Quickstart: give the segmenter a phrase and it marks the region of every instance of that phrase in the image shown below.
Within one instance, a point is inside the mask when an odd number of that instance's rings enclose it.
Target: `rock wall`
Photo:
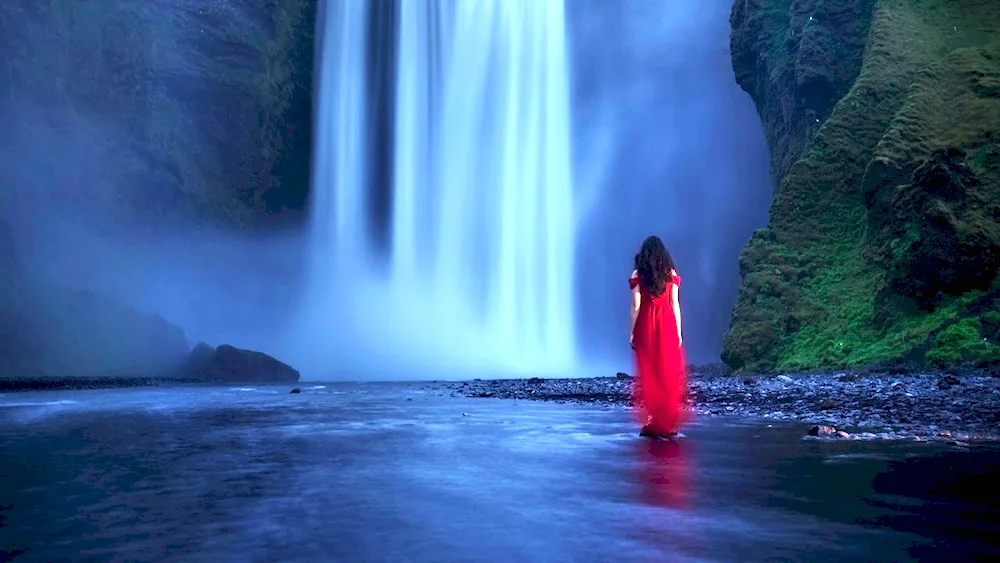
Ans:
[[[234,0],[210,2],[191,0],[6,0],[0,7],[0,122],[11,142],[0,148],[0,181],[27,198],[42,191],[64,199],[73,196],[101,212],[120,211],[149,220],[172,216],[241,228],[274,218],[278,212],[303,209],[308,189],[311,136],[313,33],[317,0]]]
[[[3,276],[0,280],[0,376],[28,377],[47,376],[135,376],[151,377],[172,375],[188,355],[190,347],[182,329],[157,315],[139,311],[100,293],[33,281],[29,284],[10,276]]]
[[[739,84],[755,99],[771,151],[774,198],[767,228],[756,232],[740,254],[741,287],[723,347],[723,360],[734,369],[757,371],[820,369],[892,361],[932,362],[941,365],[995,365],[1000,362],[997,328],[1000,323],[1000,74],[1000,3],[990,0],[736,0],[731,16],[733,65]]]
[[[200,223],[231,230],[260,229],[296,220],[307,199],[310,166],[314,28],[317,0],[4,0],[0,5],[0,243],[0,375],[33,376],[163,375],[173,372],[190,351],[183,330],[157,315],[139,311],[103,294],[72,287],[73,279],[41,279],[27,268],[37,260],[23,240],[29,229],[73,231],[57,221],[82,218],[98,229],[111,223],[157,238],[159,225]]]

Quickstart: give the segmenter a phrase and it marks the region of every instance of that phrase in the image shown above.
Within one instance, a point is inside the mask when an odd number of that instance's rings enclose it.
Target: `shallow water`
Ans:
[[[535,402],[453,398],[429,384],[302,384],[302,394],[288,394],[288,386],[198,387],[16,393],[0,396],[0,506],[8,507],[0,532],[0,548],[24,550],[15,561],[449,561],[842,561],[961,560],[1000,553],[998,542],[989,539],[1000,527],[1000,504],[989,473],[998,469],[997,450],[963,452],[933,444],[803,440],[804,427],[729,418],[699,418],[677,442],[650,442],[638,437],[629,414],[623,409]]]

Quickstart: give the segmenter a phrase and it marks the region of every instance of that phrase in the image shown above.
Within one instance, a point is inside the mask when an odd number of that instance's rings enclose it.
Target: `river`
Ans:
[[[1000,554],[1000,506],[991,474],[1000,467],[1000,450],[911,442],[804,440],[804,426],[728,417],[703,417],[693,422],[677,442],[652,442],[639,438],[628,412],[618,407],[451,397],[447,388],[428,383],[383,384],[302,383],[302,394],[290,394],[288,386],[148,388],[0,393],[0,546],[18,561],[409,561],[442,563],[456,561],[844,561],[967,560]]]

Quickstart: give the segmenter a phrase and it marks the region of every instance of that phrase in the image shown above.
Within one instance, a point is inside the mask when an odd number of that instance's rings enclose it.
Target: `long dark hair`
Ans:
[[[640,282],[653,297],[663,295],[672,271],[676,268],[672,257],[660,238],[656,236],[649,236],[644,241],[639,252],[635,257],[635,266]]]

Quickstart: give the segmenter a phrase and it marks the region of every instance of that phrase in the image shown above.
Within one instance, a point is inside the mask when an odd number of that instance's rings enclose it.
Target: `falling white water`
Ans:
[[[332,370],[416,366],[426,369],[538,373],[568,372],[575,364],[573,273],[574,217],[564,0],[399,1],[398,23],[391,221],[391,244],[384,257],[371,242],[371,175],[369,107],[365,96],[370,2],[363,0],[327,2],[318,26],[321,37],[312,212],[312,276],[305,309],[310,344]]]

